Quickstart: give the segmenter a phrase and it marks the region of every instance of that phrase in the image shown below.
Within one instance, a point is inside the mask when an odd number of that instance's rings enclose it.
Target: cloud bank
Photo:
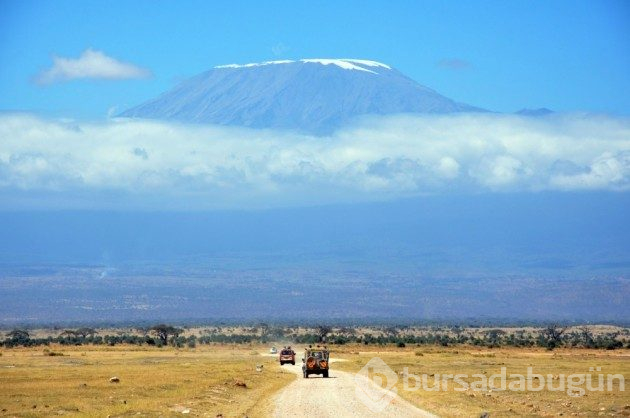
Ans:
[[[151,76],[151,72],[145,69],[136,66],[132,64],[119,61],[106,55],[102,52],[89,48],[83,52],[79,58],[68,58],[53,56],[53,66],[36,76],[35,81],[39,84],[47,84],[78,79],[106,79],[113,80],[146,78]]]
[[[314,137],[288,132],[202,125],[189,125],[141,120],[111,120],[103,122],[76,122],[45,119],[30,115],[6,114],[0,116],[0,202],[0,207],[24,206],[43,207],[54,206],[77,207],[210,208],[272,207],[388,199],[422,194],[599,190],[626,191],[630,189],[630,119],[567,114],[535,119],[510,115],[465,114],[450,116],[397,116],[365,118],[329,137]]]

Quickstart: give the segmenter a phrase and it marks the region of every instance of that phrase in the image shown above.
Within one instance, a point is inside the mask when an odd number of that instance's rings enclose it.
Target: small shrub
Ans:
[[[195,348],[196,346],[196,339],[195,339],[191,337],[187,341],[187,347],[190,348]]]
[[[423,356],[424,354],[420,351],[415,351],[415,356]]]

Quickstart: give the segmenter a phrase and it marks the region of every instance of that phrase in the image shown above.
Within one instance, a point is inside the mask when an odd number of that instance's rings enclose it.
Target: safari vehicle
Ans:
[[[279,357],[280,365],[282,365],[286,363],[290,363],[295,366],[295,352],[292,350],[290,346],[288,347],[284,347],[280,352]]]
[[[326,347],[320,348],[319,346],[315,348],[310,347],[306,348],[304,353],[302,369],[304,378],[308,378],[308,376],[314,374],[321,375],[325,378],[329,378],[329,352]]]

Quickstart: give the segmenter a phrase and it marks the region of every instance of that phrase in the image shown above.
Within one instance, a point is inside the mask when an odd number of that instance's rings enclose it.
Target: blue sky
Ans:
[[[0,209],[214,209],[287,207],[388,200],[415,196],[465,193],[622,192],[630,191],[630,1],[390,2],[249,2],[76,2],[0,1]],[[341,128],[325,139],[283,131],[108,118],[169,89],[180,81],[218,65],[288,59],[331,57],[369,59],[384,62],[448,97],[504,114],[412,115],[371,116],[360,123]],[[521,117],[508,114],[523,108],[547,107],[559,112],[544,118]]]
[[[336,57],[373,59],[390,64],[417,81],[459,101],[502,112],[512,112],[524,107],[547,107],[560,111],[582,110],[627,115],[630,111],[630,1],[586,1],[363,2],[240,2],[68,1],[45,2],[1,0],[0,9],[0,110],[24,110],[40,114],[95,119],[104,118],[111,109],[121,110],[155,96],[181,80],[220,64],[285,59]],[[89,48],[150,72],[152,76],[123,80],[78,80],[41,85],[35,82],[37,75],[52,65],[52,56],[76,58]]]

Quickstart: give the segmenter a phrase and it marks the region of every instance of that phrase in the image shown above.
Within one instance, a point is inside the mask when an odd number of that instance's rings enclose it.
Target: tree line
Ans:
[[[541,347],[551,350],[561,347],[603,349],[612,350],[630,347],[627,333],[623,335],[618,331],[596,334],[587,326],[572,330],[556,325],[550,325],[534,332],[525,330],[507,332],[501,329],[491,329],[476,333],[468,332],[458,327],[453,327],[441,329],[436,327],[433,331],[420,335],[405,332],[405,327],[385,327],[376,336],[373,332],[358,333],[353,327],[343,327],[334,331],[332,327],[321,325],[306,333],[292,333],[279,327],[270,327],[265,325],[250,329],[245,334],[223,333],[216,329],[199,336],[192,335],[183,336],[184,330],[168,324],[158,324],[148,328],[139,328],[137,334],[100,335],[96,329],[90,328],[66,329],[56,337],[49,336],[44,338],[31,336],[26,329],[15,329],[5,334],[5,338],[0,343],[3,347],[34,346],[55,344],[66,345],[104,345],[113,346],[121,344],[144,345],[160,347],[169,346],[195,348],[198,344],[229,343],[238,344],[261,343],[276,341],[290,341],[296,344],[310,344],[323,343],[336,345],[353,344],[376,345],[394,345],[399,347],[429,345],[445,346],[466,345],[494,348],[501,347]]]

